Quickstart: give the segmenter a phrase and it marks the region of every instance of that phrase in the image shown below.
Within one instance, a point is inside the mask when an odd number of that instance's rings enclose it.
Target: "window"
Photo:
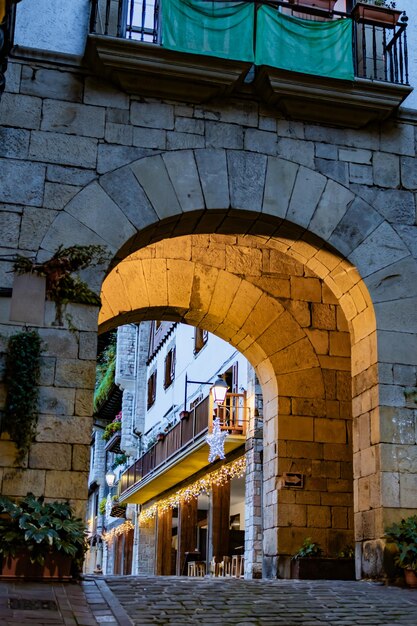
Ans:
[[[174,379],[175,375],[175,346],[167,352],[165,359],[164,376],[164,389],[167,389],[172,383]]]
[[[148,379],[147,388],[147,409],[148,409],[154,404],[156,397],[156,390],[157,372],[155,369]]]
[[[195,328],[194,341],[194,354],[197,355],[207,342],[208,338],[208,331],[199,328]]]

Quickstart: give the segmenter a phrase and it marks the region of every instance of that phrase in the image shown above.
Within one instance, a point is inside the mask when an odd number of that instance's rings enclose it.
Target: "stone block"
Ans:
[[[0,211],[0,229],[2,241],[2,245],[5,247],[16,248],[18,247],[19,234],[19,230],[21,221],[21,216],[17,213],[11,213]]]
[[[309,505],[307,508],[307,528],[331,528],[331,511],[330,507],[324,506],[313,506]]]
[[[97,356],[97,334],[93,332],[81,332],[79,336],[79,348],[78,355],[80,359],[94,360]]]
[[[41,118],[41,111],[42,99],[18,94],[4,93],[0,102],[0,125],[9,126],[22,129],[39,129]]]
[[[42,98],[49,98],[59,100],[67,100],[73,102],[82,102],[83,84],[81,76],[72,72],[61,71],[39,67],[36,68],[24,65],[22,66],[20,90],[21,93]]]
[[[71,415],[74,413],[75,391],[74,389],[65,389],[54,387],[41,387],[39,390],[39,409],[40,413],[56,415]]]
[[[353,163],[364,164],[370,164],[372,156],[372,152],[370,150],[358,149],[354,148],[350,149],[340,148],[339,151],[339,157],[340,161],[344,161]]]
[[[145,159],[132,164],[131,169],[145,192],[158,216],[161,219],[182,212],[170,179],[163,160],[161,156],[158,155],[151,158]]]
[[[305,527],[307,524],[307,507],[302,504],[288,504],[280,503],[279,507],[278,520],[278,524],[281,526],[288,526]],[[290,495],[294,498],[294,492],[287,495]],[[280,495],[284,495],[283,493]]]
[[[228,183],[226,153],[224,150],[207,149],[203,151],[195,150],[195,156],[206,206],[207,209],[216,209],[229,207],[230,203]]]
[[[312,327],[323,330],[336,330],[336,310],[334,305],[323,304],[317,303],[312,303]]]
[[[125,93],[114,87],[110,84],[108,80],[102,80],[95,77],[87,77],[85,81],[84,94],[84,102],[88,104],[106,107],[115,107],[121,109],[129,109],[129,96]]]
[[[81,361],[72,359],[61,358],[57,359],[56,368],[55,383],[56,387],[68,387],[72,388],[77,387],[83,389],[93,389],[95,382],[95,362],[91,361]]]
[[[330,344],[330,348],[329,353],[330,355],[350,357],[350,336],[348,333],[334,332],[329,332]]]
[[[166,149],[167,140],[166,131],[157,129],[147,128],[137,127],[139,128],[133,128],[133,145],[142,148],[152,148],[162,150]]]
[[[301,226],[307,227],[318,205],[327,181],[324,176],[310,169],[304,167],[300,167],[296,179],[288,210],[287,214],[287,218],[293,222]],[[309,190],[308,195],[305,192],[307,188]]]
[[[38,433],[36,439],[38,443],[44,442],[57,443],[68,443],[89,445],[91,440],[92,419],[86,417],[50,416],[40,414],[38,422]]]
[[[66,207],[66,212],[71,215],[101,237],[105,241],[117,249],[123,245],[130,237],[136,234],[136,230],[119,207],[109,196],[97,182],[93,182],[78,194],[73,199]],[[117,228],[113,227],[117,223]]]
[[[379,361],[387,363],[398,363],[408,365],[416,365],[417,359],[417,337],[413,334],[409,333],[382,331],[379,332],[379,341],[378,345],[379,357]]]
[[[137,102],[133,101],[131,105],[131,124],[138,126],[142,126],[146,128],[150,128],[170,130],[174,129],[174,109],[173,105],[168,104],[144,102]]]
[[[90,447],[87,445],[79,445],[77,444],[73,446],[72,457],[72,470],[76,471],[87,472],[89,468],[90,462]]]
[[[321,284],[319,279],[315,278],[291,277],[291,296],[296,300],[315,302],[321,302]]]
[[[46,328],[41,330],[40,333],[43,343],[44,356],[61,356],[65,355],[66,358],[76,358],[78,354],[78,337],[72,332],[62,329],[50,329]]]
[[[56,165],[51,165],[47,167],[46,181],[52,182],[84,187],[97,177],[95,171],[88,171],[88,170],[71,167]]]
[[[114,143],[124,145],[131,146],[133,142],[133,128],[127,124],[123,124],[111,122],[107,122],[105,129],[105,138],[106,142],[110,143]]]
[[[338,182],[343,185],[348,186],[350,178],[349,177],[349,164],[345,162],[337,161],[315,158],[315,169],[322,174]]]
[[[374,231],[383,220],[382,216],[369,205],[360,198],[356,197],[344,216],[334,230],[329,239],[330,243],[347,256],[353,250],[370,234]]]
[[[41,206],[43,201],[44,184],[45,174],[45,167],[35,163],[6,160],[0,159],[0,202],[12,202],[18,204],[33,206]]]
[[[143,157],[153,153],[153,150],[134,147],[108,144],[105,143],[98,146],[97,169],[97,173],[102,174],[111,171],[123,166]]]
[[[31,140],[29,152],[29,157],[36,161],[42,161],[64,165],[70,165],[88,168],[93,168],[96,166],[97,152],[97,139],[86,137],[80,137],[51,132],[34,131],[31,136]]]
[[[401,502],[407,501],[415,503],[415,499],[417,492],[416,488],[411,487],[411,483],[415,483],[415,481],[403,481],[403,488],[407,485],[408,489],[407,490],[411,497],[408,501],[405,489],[401,491],[401,495],[405,498],[400,498],[400,480],[407,476],[392,472],[381,472],[380,476],[381,484],[381,498],[380,502],[382,506],[390,508],[392,507],[407,506]]]
[[[409,255],[409,251],[395,231],[388,223],[384,222],[373,231],[350,255],[350,259],[358,268],[363,278]]]
[[[120,208],[132,224],[139,230],[157,221],[158,217],[150,203],[147,197],[130,167],[124,167],[108,173],[101,177],[100,184],[111,198]]]
[[[40,375],[39,384],[43,386],[50,387],[53,385],[55,373],[55,367],[56,359],[49,357],[41,357],[40,366]]]
[[[340,420],[325,418],[315,418],[314,423],[314,441],[319,442],[328,443],[332,442],[337,443],[346,443],[347,436],[346,429],[346,424],[345,420]]]
[[[381,133],[380,144],[380,149],[384,152],[411,156],[415,156],[415,142],[414,127],[409,124],[399,123],[393,120],[384,125],[384,129]]]
[[[372,164],[373,162],[373,177],[375,185],[382,187],[393,188],[397,188],[400,183],[400,167],[398,155],[376,152],[373,157]]]
[[[0,440],[0,455],[1,463],[4,468],[11,468],[16,466],[16,460],[17,450],[15,445],[13,441],[7,440]],[[25,459],[24,463],[26,466],[27,462]]]
[[[79,192],[81,188],[70,185],[64,185],[60,183],[45,183],[44,207],[46,208],[56,210],[62,210],[70,200]]]
[[[348,522],[348,511],[347,507],[332,507],[331,512],[332,520],[331,527],[338,529],[346,529],[349,527]]]
[[[372,185],[374,181],[373,178],[373,171],[372,166],[353,163],[349,163],[349,178],[350,182],[362,185]]]
[[[261,210],[263,199],[263,193],[266,169],[266,157],[262,155],[251,153],[229,151],[227,156],[230,188],[231,206],[236,209]]]
[[[244,149],[251,151],[274,156],[277,151],[277,138],[275,133],[256,129],[246,129],[244,140]]]
[[[34,443],[31,447],[29,455],[29,468],[34,469],[59,470],[71,470],[71,445],[66,444],[48,443]]]
[[[415,509],[415,505],[417,496],[417,482],[416,473],[404,473],[399,475],[400,483],[400,506],[404,508]],[[390,506],[389,504],[385,506]]]
[[[338,147],[327,143],[321,143],[319,142],[315,144],[315,156],[322,159],[337,160],[338,158]]]
[[[309,442],[313,441],[313,435],[314,421],[312,417],[302,416],[293,416],[295,415],[287,416],[281,415],[279,418],[279,435],[281,439],[293,441],[307,441]]]
[[[45,470],[25,469],[16,469],[12,470],[6,469],[3,474],[2,489],[2,495],[16,497],[25,497],[30,492],[37,496],[45,495]]]
[[[293,189],[298,169],[298,165],[286,160],[279,158],[273,158],[269,157],[267,163],[267,168],[265,184],[264,197],[262,211],[280,217],[285,217]]]
[[[355,198],[354,194],[345,187],[334,181],[329,180],[321,197],[310,223],[310,229],[317,234],[327,240],[345,214]]]
[[[386,218],[388,222],[401,224],[403,225],[407,224],[411,225],[415,224],[416,218],[415,198],[412,192],[393,189],[388,189],[386,190],[377,192],[373,204],[375,209]]]
[[[176,154],[172,153],[166,153],[163,158],[168,174],[183,212],[204,209],[204,200],[193,151],[182,151]]]
[[[75,405],[75,415],[79,416],[83,416],[90,417],[93,413],[93,392],[90,390],[78,389],[76,390]]]
[[[401,157],[401,180],[402,186],[406,189],[416,191],[417,189],[417,159],[414,157]]]
[[[26,250],[35,250],[37,251],[44,237],[57,214],[57,211],[27,207],[25,207],[21,223],[19,245],[20,248]]]
[[[380,415],[379,430],[379,442],[406,444],[414,444],[416,440],[416,430],[415,412],[410,409],[385,406],[381,406],[379,411]]]
[[[216,122],[206,121],[206,146],[209,148],[222,148],[237,149],[239,150],[243,148],[243,130],[239,125],[227,124]]]
[[[192,119],[191,117],[175,117],[175,131],[183,133],[190,133],[195,134],[204,135],[205,128],[205,124],[203,120]],[[178,114],[177,107],[176,108],[175,113]],[[192,116],[192,109],[191,114]]]
[[[28,155],[30,132],[26,130],[6,127],[0,127],[0,157],[3,157],[19,159],[26,159]]]
[[[172,131],[167,131],[167,149],[170,150],[195,149],[200,148],[204,148],[205,144],[205,138],[201,135],[197,134],[185,133],[180,133]]]
[[[45,481],[45,497],[56,499],[62,498],[67,499],[76,499],[87,498],[87,480],[88,476],[87,472],[63,471],[52,470],[46,472]]]
[[[303,140],[291,138],[278,138],[277,153],[285,159],[304,166],[307,168],[314,168],[314,143]]]
[[[11,93],[19,93],[22,70],[22,67],[20,63],[11,63],[9,58],[7,69],[6,88],[6,92]]]

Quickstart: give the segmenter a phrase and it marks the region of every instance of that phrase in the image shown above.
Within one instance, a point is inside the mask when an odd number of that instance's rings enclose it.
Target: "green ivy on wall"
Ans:
[[[16,460],[20,462],[29,450],[36,434],[38,415],[38,409],[39,391],[38,386],[40,374],[40,359],[42,351],[41,338],[37,332],[26,330],[10,337],[8,344],[8,350],[6,360],[6,373],[5,378],[7,389],[7,395],[4,420],[2,426],[2,430],[8,433],[16,444],[17,450]]]

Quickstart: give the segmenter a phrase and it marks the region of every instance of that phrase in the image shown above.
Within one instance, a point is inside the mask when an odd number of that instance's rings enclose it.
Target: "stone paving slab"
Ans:
[[[107,577],[100,583],[103,589],[105,584],[132,620],[135,626],[195,625],[216,626],[417,626],[417,591],[365,582],[272,580],[248,581],[232,579],[221,579],[174,577],[116,577]]]

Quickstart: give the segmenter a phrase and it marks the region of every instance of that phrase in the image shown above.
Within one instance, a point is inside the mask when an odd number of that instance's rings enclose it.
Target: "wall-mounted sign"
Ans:
[[[304,475],[300,473],[284,473],[283,476],[284,481],[284,485],[283,486],[287,488],[303,488],[304,486]]]

